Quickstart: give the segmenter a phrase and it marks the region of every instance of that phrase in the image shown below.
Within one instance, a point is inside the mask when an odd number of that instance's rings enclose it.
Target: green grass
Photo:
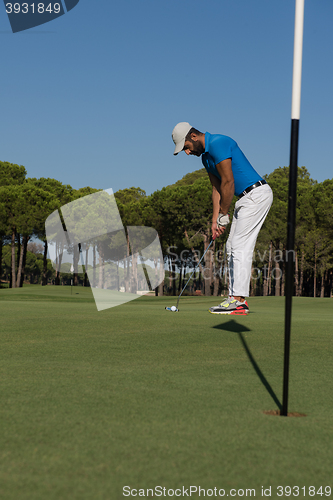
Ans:
[[[181,297],[179,313],[166,312],[163,307],[175,305],[176,298],[143,297],[113,309],[97,312],[90,289],[64,287],[36,286],[13,290],[0,290],[1,324],[0,405],[0,500],[119,500],[124,498],[122,488],[153,488],[159,485],[172,489],[196,485],[205,488],[256,488],[256,497],[261,497],[261,487],[273,486],[271,498],[277,498],[276,486],[332,486],[333,334],[333,299],[294,298],[293,305],[289,411],[305,413],[305,418],[289,418],[265,415],[264,411],[278,409],[282,399],[284,323],[284,299],[271,297],[249,299],[251,314],[247,317],[225,317],[208,314],[208,307],[217,303],[216,298]]]

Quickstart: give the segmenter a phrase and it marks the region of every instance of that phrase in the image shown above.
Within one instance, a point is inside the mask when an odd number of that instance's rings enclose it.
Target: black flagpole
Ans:
[[[304,11],[304,0],[296,0],[295,19],[294,52],[293,78],[292,101],[291,133],[290,154],[289,181],[288,210],[287,238],[286,259],[286,290],[285,313],[285,331],[284,356],[283,402],[281,412],[282,416],[288,416],[289,367],[290,351],[290,339],[292,308],[292,301],[294,285],[294,257],[295,235],[296,206],[297,192],[297,170],[298,150],[301,86],[302,57],[303,37]]]

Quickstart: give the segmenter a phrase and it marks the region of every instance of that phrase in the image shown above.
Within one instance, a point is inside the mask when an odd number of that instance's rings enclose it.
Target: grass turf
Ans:
[[[32,286],[14,290],[0,290],[1,324],[1,352],[0,375],[1,398],[0,473],[0,498],[6,500],[80,500],[117,500],[123,498],[123,486],[146,489],[160,486],[172,489],[199,485],[203,488],[239,489],[254,488],[257,496],[261,496],[261,487],[273,486],[271,498],[280,498],[276,486],[332,486],[332,451],[333,367],[332,363],[333,299],[294,298],[293,305],[289,411],[305,413],[305,418],[290,418],[265,415],[263,411],[279,409],[282,399],[284,316],[284,298],[250,298],[251,314],[246,317],[215,316],[207,312],[208,307],[218,302],[215,298],[181,297],[179,313],[166,312],[164,308],[175,304],[176,298],[143,297],[113,309],[97,312],[90,289],[65,287],[46,287]]]

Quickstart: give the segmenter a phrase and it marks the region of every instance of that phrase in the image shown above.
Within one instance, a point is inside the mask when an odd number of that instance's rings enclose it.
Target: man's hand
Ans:
[[[212,223],[212,228],[211,226],[212,232],[212,236],[214,239],[220,236],[225,231],[226,227],[227,226],[222,226],[218,227],[217,221],[216,221]]]

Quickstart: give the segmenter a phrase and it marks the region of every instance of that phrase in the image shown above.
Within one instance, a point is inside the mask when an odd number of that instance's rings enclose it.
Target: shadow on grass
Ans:
[[[249,328],[236,322],[235,320],[231,320],[227,322],[217,325],[213,328],[226,331],[237,333],[241,341],[245,351],[253,367],[262,383],[280,410],[282,409],[282,405],[276,395],[266,378],[260,369],[251,352],[241,332],[248,332],[252,330]]]

